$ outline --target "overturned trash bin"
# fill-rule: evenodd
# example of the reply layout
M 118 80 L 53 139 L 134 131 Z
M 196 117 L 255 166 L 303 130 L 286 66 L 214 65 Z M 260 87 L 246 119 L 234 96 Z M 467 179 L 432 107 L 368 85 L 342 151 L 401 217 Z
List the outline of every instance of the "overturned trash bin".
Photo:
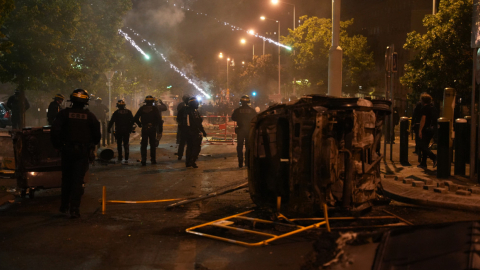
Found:
M 12 133 L 15 157 L 15 173 L 17 181 L 17 186 L 21 191 L 21 196 L 25 197 L 28 188 L 29 191 L 29 197 L 33 199 L 36 190 L 42 188 L 61 188 L 61 155 L 59 151 L 56 151 L 51 142 L 50 135 L 50 126 L 27 128 Z
M 390 111 L 391 102 L 383 100 L 371 100 L 355 98 L 339 98 L 317 95 L 308 95 L 291 105 L 282 104 L 273 106 L 257 116 L 252 122 L 250 132 L 249 170 L 248 168 L 249 190 L 253 202 L 259 206 L 274 208 L 280 196 L 282 211 L 309 214 L 321 213 L 323 204 L 351 209 L 375 199 L 380 181 L 379 163 L 383 157 L 380 153 L 380 144 L 385 117 Z

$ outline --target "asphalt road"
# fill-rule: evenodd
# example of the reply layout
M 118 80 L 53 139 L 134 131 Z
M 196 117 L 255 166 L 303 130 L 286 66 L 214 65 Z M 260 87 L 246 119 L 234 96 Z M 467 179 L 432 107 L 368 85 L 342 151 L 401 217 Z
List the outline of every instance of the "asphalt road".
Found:
M 107 187 L 107 200 L 152 200 L 182 198 L 201 195 L 226 187 L 233 187 L 246 182 L 247 170 L 238 168 L 234 145 L 203 145 L 198 169 L 186 168 L 184 161 L 178 161 L 175 155 L 176 147 L 173 136 L 165 136 L 157 153 L 158 165 L 139 166 L 139 140 L 134 140 L 131 145 L 131 163 L 127 165 L 117 164 L 94 166 L 89 172 L 90 181 L 87 185 L 81 207 L 81 219 L 70 219 L 59 213 L 60 189 L 37 191 L 34 199 L 18 198 L 12 203 L 0 207 L 0 269 L 198 269 L 202 270 L 225 269 L 319 269 L 320 265 L 332 259 L 336 246 L 335 242 L 340 234 L 324 234 L 320 231 L 312 231 L 288 238 L 263 247 L 245 247 L 185 233 L 186 228 L 256 208 L 245 189 L 168 211 L 164 208 L 170 203 L 107 205 L 106 213 L 102 215 L 100 201 L 103 186 Z M 480 219 L 478 213 L 412 206 L 391 201 L 388 205 L 378 207 L 372 214 L 381 214 L 382 209 L 388 210 L 416 224 L 438 223 Z M 343 261 L 353 258 L 371 258 L 364 262 L 357 260 L 349 269 L 362 269 L 372 261 L 376 246 L 371 242 L 364 247 L 354 248 L 346 252 Z M 212 232 L 227 236 L 238 237 L 220 229 Z M 350 226 L 353 224 L 339 224 L 343 226 Z M 362 255 L 368 248 L 368 255 Z
M 211 192 L 225 186 L 233 186 L 246 182 L 247 170 L 238 168 L 234 145 L 204 145 L 200 156 L 198 169 L 186 168 L 184 161 L 178 161 L 174 153 L 176 149 L 172 136 L 165 138 L 157 153 L 158 164 L 141 167 L 139 161 L 139 141 L 135 140 L 131 146 L 131 163 L 127 165 L 117 164 L 105 166 L 98 165 L 89 170 L 90 178 L 81 204 L 81 219 L 71 219 L 59 214 L 60 189 L 37 191 L 34 199 L 17 198 L 15 203 L 0 207 L 0 269 L 252 269 L 299 269 L 304 261 L 303 257 L 311 251 L 313 239 L 308 237 L 293 237 L 271 246 L 256 248 L 248 248 L 184 233 L 186 228 L 248 210 L 254 207 L 245 189 L 169 211 L 164 209 L 168 203 L 121 205 L 107 205 L 107 212 L 102 215 L 100 200 L 103 186 L 107 187 L 107 200 L 152 200 L 191 197 Z

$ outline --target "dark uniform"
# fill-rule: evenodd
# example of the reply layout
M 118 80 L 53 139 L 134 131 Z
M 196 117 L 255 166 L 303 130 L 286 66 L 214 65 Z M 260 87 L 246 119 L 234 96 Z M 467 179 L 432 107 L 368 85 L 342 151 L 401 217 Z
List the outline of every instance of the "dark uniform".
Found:
M 156 140 L 157 148 L 158 146 L 163 134 L 163 124 L 164 122 L 162 118 L 162 112 L 168 110 L 168 107 L 163 103 L 161 99 L 155 99 L 155 106 L 159 112 L 159 114 L 160 122 L 157 128 L 157 136 Z
M 84 107 L 87 103 L 89 99 L 88 94 L 85 90 L 78 89 L 73 92 L 70 98 L 72 102 L 72 107 L 60 111 L 52 125 L 51 134 L 52 143 L 55 148 L 61 150 L 62 166 L 62 191 L 60 212 L 66 213 L 69 209 L 72 217 L 80 217 L 79 208 L 82 196 L 84 192 L 84 177 L 88 169 L 90 152 L 95 145 L 99 143 L 101 137 L 100 132 L 100 124 L 94 114 Z
M 177 125 L 178 123 L 177 132 L 177 138 L 178 150 L 177 154 L 178 156 L 178 160 L 181 160 L 183 156 L 185 148 L 186 141 L 187 139 L 185 135 L 186 133 L 184 129 L 185 125 L 181 122 L 185 119 L 185 113 L 186 105 L 188 101 L 189 97 L 187 96 L 183 96 L 183 102 L 179 103 L 177 107 Z
M 117 103 L 117 107 L 120 108 L 114 112 L 108 125 L 108 132 L 109 134 L 114 123 L 115 125 L 115 137 L 117 144 L 118 157 L 118 161 L 121 161 L 123 157 L 122 152 L 122 143 L 124 148 L 125 156 L 125 161 L 127 162 L 129 158 L 129 142 L 130 134 L 132 131 L 134 117 L 131 111 L 125 108 L 125 102 L 122 100 Z
M 21 119 L 20 104 L 20 91 L 16 90 L 14 95 L 10 96 L 8 100 L 7 101 L 7 106 L 12 112 L 11 120 L 13 129 L 17 129 L 20 128 Z M 27 99 L 25 97 L 25 104 L 24 111 L 28 110 L 30 107 L 30 105 Z
M 106 105 L 102 104 L 102 100 L 99 96 L 95 101 L 95 105 L 94 105 L 89 108 L 92 113 L 94 113 L 98 120 L 103 123 L 106 122 L 107 116 L 105 115 L 109 112 L 109 108 Z
M 59 111 L 63 109 L 61 106 L 62 101 L 63 103 L 64 97 L 64 96 L 60 94 L 58 94 L 54 97 L 54 101 L 52 101 L 49 105 L 47 115 L 47 120 L 49 125 L 52 125 Z
M 187 143 L 186 158 L 186 167 L 198 168 L 195 162 L 198 158 L 201 148 L 202 136 L 206 136 L 206 133 L 204 129 L 202 124 L 203 120 L 200 115 L 198 111 L 198 103 L 197 98 L 193 97 L 189 99 L 188 106 L 185 107 L 183 117 L 181 124 L 183 128 L 184 135 L 186 138 Z
M 150 141 L 150 155 L 152 164 L 156 164 L 156 138 L 157 128 L 160 122 L 160 118 L 158 109 L 152 104 L 154 100 L 152 96 L 147 96 L 145 100 L 146 104 L 139 108 L 134 118 L 134 122 L 142 129 L 141 151 L 142 165 L 145 166 L 146 164 L 147 144 L 148 145 Z
M 250 125 L 250 123 L 255 116 L 257 115 L 256 111 L 252 108 L 247 105 L 251 102 L 248 96 L 243 96 L 241 99 L 242 106 L 236 109 L 235 109 L 232 115 L 232 120 L 237 122 L 237 127 L 235 131 L 237 135 L 237 155 L 240 169 L 243 165 L 243 151 L 244 141 L 246 147 L 245 160 L 245 164 L 248 164 L 248 157 L 249 153 L 248 144 Z

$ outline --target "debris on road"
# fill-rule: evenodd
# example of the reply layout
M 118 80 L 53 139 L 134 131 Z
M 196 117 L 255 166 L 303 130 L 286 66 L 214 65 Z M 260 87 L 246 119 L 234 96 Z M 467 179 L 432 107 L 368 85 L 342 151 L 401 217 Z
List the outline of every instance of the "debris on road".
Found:
M 204 195 L 200 195 L 199 197 L 191 199 L 184 200 L 167 206 L 166 208 L 169 209 L 180 206 L 203 200 L 222 195 L 233 192 L 237 190 L 242 189 L 248 187 L 248 183 L 245 183 L 230 189 L 220 192 L 215 192 Z

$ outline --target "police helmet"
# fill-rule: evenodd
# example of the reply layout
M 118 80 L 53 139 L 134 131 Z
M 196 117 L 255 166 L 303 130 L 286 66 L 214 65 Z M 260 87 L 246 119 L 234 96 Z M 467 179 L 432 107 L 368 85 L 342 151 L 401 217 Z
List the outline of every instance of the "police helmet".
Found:
M 66 98 L 61 94 L 56 94 L 54 98 L 56 100 L 62 100 L 62 101 Z
M 71 95 L 70 96 L 70 101 L 73 103 L 81 103 L 88 104 L 88 102 L 90 99 L 90 97 L 87 91 L 83 89 L 75 89 Z
M 125 108 L 126 104 L 124 100 L 118 100 L 117 104 L 115 105 L 120 109 L 121 109 Z
M 250 102 L 250 99 L 248 95 L 245 95 L 241 97 L 240 102 L 242 105 L 247 104 L 251 103 Z
M 196 97 L 190 97 L 188 100 L 188 104 L 187 102 L 188 106 L 189 106 L 193 108 L 198 109 L 199 105 L 199 103 Z
M 150 104 L 154 102 L 155 100 L 155 98 L 153 96 L 149 95 L 147 97 L 146 95 L 145 102 L 145 103 Z
M 184 103 L 185 102 L 187 104 L 190 98 L 191 97 L 187 95 L 183 95 L 182 99 Z

